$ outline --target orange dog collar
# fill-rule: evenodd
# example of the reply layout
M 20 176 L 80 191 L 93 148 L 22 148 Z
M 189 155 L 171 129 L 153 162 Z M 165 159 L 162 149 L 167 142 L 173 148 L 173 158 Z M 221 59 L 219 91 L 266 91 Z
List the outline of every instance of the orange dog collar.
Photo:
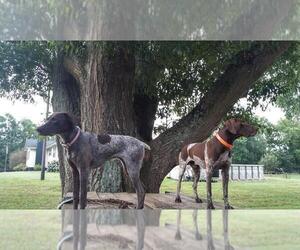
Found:
M 227 142 L 223 139 L 222 139 L 218 133 L 215 134 L 217 135 L 215 135 L 219 142 L 224 146 L 230 150 L 233 148 L 233 145 Z

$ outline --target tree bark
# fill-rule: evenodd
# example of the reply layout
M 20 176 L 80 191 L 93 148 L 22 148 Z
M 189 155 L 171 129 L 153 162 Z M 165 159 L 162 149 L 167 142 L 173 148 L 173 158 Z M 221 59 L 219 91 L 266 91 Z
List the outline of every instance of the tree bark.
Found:
M 158 102 L 155 97 L 149 96 L 141 91 L 136 92 L 136 86 L 138 81 L 135 77 L 135 56 L 132 46 L 125 42 L 115 42 L 111 43 L 105 43 L 99 46 L 99 43 L 89 43 L 89 51 L 86 62 L 81 62 L 74 57 L 64 57 L 62 68 L 68 70 L 63 72 L 74 81 L 75 85 L 76 91 L 80 92 L 80 101 L 76 107 L 76 109 L 80 108 L 82 130 L 99 134 L 103 133 L 131 135 L 140 139 L 148 142 L 152 140 L 152 134 Z M 90 176 L 90 184 L 89 189 L 101 192 L 110 192 L 133 191 L 131 183 L 118 161 L 111 161 L 100 168 L 92 172 Z M 62 91 L 56 86 L 54 97 L 56 97 L 55 101 L 62 103 L 56 104 L 55 111 L 64 110 L 73 114 L 74 107 L 69 107 L 72 102 L 65 96 L 71 96 L 66 92 Z M 59 147 L 60 160 L 62 167 L 62 185 L 68 186 L 64 190 L 72 191 L 72 178 L 71 173 L 64 158 L 63 150 Z M 69 86 L 64 83 L 67 82 L 59 80 L 59 84 Z
M 80 93 L 79 84 L 71 74 L 67 72 L 63 64 L 64 59 L 63 56 L 59 56 L 57 62 L 54 66 L 54 70 L 53 71 L 54 75 L 53 80 L 53 93 L 52 104 L 54 112 L 67 112 L 71 114 L 80 119 Z M 60 142 L 57 137 L 58 154 L 60 169 L 60 175 L 62 191 L 62 196 L 64 196 L 69 192 L 73 191 L 73 186 L 72 173 L 70 168 L 66 160 L 64 152 L 64 148 L 61 146 Z
M 207 138 L 220 122 L 224 116 L 240 98 L 246 95 L 248 91 L 262 75 L 266 70 L 269 67 L 287 50 L 291 43 L 289 42 L 278 42 L 275 47 L 266 41 L 264 44 L 258 43 L 249 50 L 241 52 L 231 61 L 235 63 L 229 65 L 225 71 L 190 113 L 184 117 L 174 126 L 152 141 L 151 145 L 152 151 L 151 157 L 145 164 L 142 170 L 142 179 L 148 192 L 159 192 L 159 188 L 164 178 L 168 173 L 177 163 L 179 152 L 183 145 L 194 142 L 202 141 Z
M 98 134 L 106 133 L 111 134 L 120 134 L 129 135 L 137 137 L 137 131 L 135 123 L 135 116 L 133 107 L 134 91 L 135 58 L 131 46 L 127 43 L 114 42 L 106 43 L 104 42 L 100 47 L 98 43 L 90 43 L 87 62 L 83 68 L 75 59 L 70 58 L 65 61 L 65 65 L 75 78 L 80 82 L 81 96 L 81 117 L 82 129 L 91 132 Z M 123 172 L 120 162 L 116 161 L 111 161 L 105 164 L 103 168 L 93 171 L 90 176 L 91 190 L 95 190 L 101 192 L 116 192 L 132 190 L 130 182 Z

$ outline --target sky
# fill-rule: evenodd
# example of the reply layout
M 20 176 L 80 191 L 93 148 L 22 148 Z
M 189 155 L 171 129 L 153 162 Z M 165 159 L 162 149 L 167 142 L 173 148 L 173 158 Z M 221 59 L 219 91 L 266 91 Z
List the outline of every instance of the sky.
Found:
M 46 108 L 46 102 L 40 97 L 35 97 L 35 103 L 24 103 L 26 102 L 15 100 L 17 101 L 12 101 L 8 99 L 4 98 L 0 98 L 0 115 L 4 115 L 5 113 L 9 113 L 14 116 L 17 120 L 25 119 L 29 119 L 33 121 L 36 125 L 37 124 L 41 123 L 44 118 L 45 120 Z
M 21 101 L 12 101 L 5 98 L 0 98 L 0 115 L 4 115 L 6 113 L 10 113 L 18 120 L 24 119 L 24 118 L 32 120 L 36 124 L 41 123 L 43 119 L 45 119 L 46 108 L 46 104 L 41 97 L 35 97 L 35 103 L 25 103 Z M 272 123 L 275 124 L 282 118 L 284 118 L 284 113 L 280 108 L 270 105 L 269 105 L 267 109 L 264 111 L 258 108 L 253 112 L 260 117 L 264 117 Z

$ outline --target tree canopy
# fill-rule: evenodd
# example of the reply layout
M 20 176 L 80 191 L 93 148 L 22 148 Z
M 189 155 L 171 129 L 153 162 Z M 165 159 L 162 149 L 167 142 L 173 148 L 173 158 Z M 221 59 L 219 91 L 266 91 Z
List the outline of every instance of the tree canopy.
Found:
M 277 47 L 277 42 L 232 42 L 228 41 L 216 42 L 127 42 L 129 47 L 136 55 L 136 70 L 135 79 L 137 92 L 143 92 L 157 99 L 159 106 L 157 114 L 159 118 L 163 118 L 174 115 L 180 117 L 188 113 L 210 88 L 212 84 L 224 71 L 226 67 L 232 63 L 233 56 L 254 46 L 267 47 Z M 0 70 L 0 95 L 9 97 L 20 98 L 30 101 L 34 93 L 45 97 L 47 89 L 53 81 L 55 73 L 54 66 L 61 54 L 83 61 L 91 43 L 97 46 L 107 53 L 113 55 L 116 42 L 0 42 L 0 61 L 3 66 Z M 248 108 L 243 108 L 236 106 L 232 112 L 236 114 L 251 114 L 252 108 L 260 105 L 265 106 L 269 103 L 275 103 L 283 107 L 294 107 L 285 109 L 287 114 L 298 109 L 299 89 L 299 46 L 296 41 L 284 55 L 270 67 L 247 94 Z

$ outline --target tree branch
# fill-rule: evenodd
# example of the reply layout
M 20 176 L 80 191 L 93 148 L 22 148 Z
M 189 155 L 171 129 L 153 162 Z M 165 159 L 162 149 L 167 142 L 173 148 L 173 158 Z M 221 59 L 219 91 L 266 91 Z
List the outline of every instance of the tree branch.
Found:
M 192 111 L 180 120 L 177 124 L 160 135 L 151 144 L 153 160 L 151 170 L 147 169 L 148 174 L 154 175 L 158 184 L 177 163 L 178 153 L 183 145 L 193 142 L 198 142 L 206 139 L 215 127 L 219 124 L 221 120 L 232 107 L 237 102 L 241 96 L 245 95 L 254 84 L 262 75 L 290 46 L 292 42 L 258 42 L 251 49 L 238 53 L 231 61 L 235 63 L 229 65 L 225 71 L 213 85 L 206 95 L 200 101 Z

